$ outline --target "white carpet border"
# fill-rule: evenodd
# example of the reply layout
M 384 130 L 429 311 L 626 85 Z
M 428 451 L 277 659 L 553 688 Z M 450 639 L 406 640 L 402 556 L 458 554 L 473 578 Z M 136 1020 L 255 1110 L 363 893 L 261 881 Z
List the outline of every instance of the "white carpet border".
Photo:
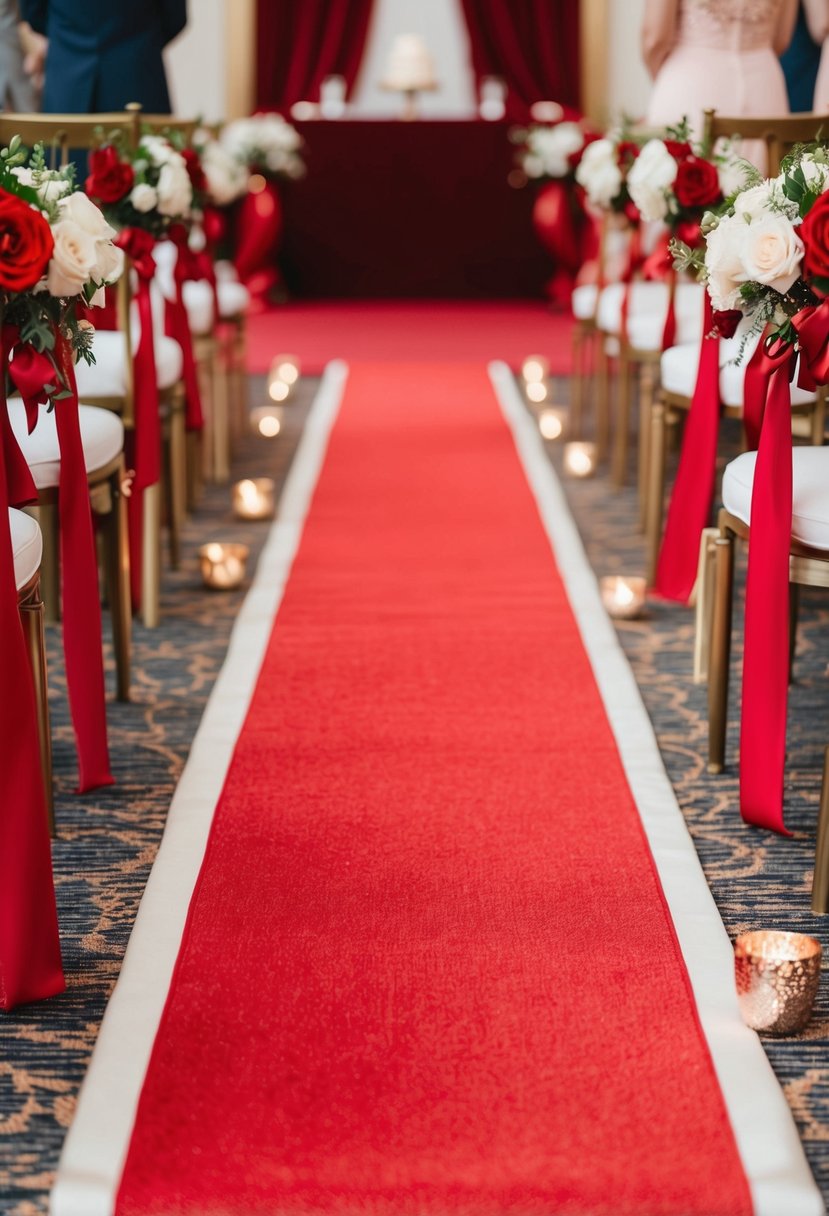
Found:
M 758 1216 L 821 1216 L 826 1210 L 807 1163 L 789 1107 L 758 1038 L 740 1019 L 734 982 L 733 949 L 712 896 L 659 753 L 653 729 L 628 662 L 601 601 L 598 586 L 560 484 L 548 458 L 535 421 L 524 406 L 513 375 L 505 363 L 490 363 L 490 376 L 552 546 L 593 669 L 640 814 L 671 913 Z
M 108 1004 L 73 1122 L 64 1145 L 49 1209 L 54 1216 L 111 1216 L 134 1121 L 143 1081 L 177 956 L 194 884 L 197 880 L 214 813 L 240 729 L 243 725 L 275 618 L 296 553 L 345 386 L 348 368 L 340 361 L 327 366 L 281 496 L 278 513 L 258 563 L 256 576 L 234 625 L 225 662 L 211 694 L 172 803 L 161 845 L 143 896 L 115 990 Z

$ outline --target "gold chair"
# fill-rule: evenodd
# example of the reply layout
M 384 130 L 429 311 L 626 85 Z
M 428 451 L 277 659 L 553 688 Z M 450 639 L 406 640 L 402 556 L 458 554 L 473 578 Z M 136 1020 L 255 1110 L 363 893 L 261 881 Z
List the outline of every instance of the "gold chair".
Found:
M 653 583 L 663 527 L 668 434 L 680 424 L 690 409 L 695 385 L 698 353 L 682 352 L 677 347 L 665 352 L 662 363 L 662 387 L 650 410 L 646 479 L 646 540 L 648 580 Z M 708 109 L 705 113 L 704 143 L 712 148 L 719 138 L 731 139 L 738 134 L 742 138 L 762 141 L 766 149 L 767 169 L 770 176 L 778 175 L 783 157 L 798 144 L 813 142 L 829 125 L 829 116 L 822 114 L 795 114 L 776 117 L 733 118 Z M 795 400 L 793 407 L 793 432 L 815 444 L 823 443 L 825 420 L 825 390 L 820 390 L 809 400 Z M 742 418 L 742 387 L 735 384 L 725 393 L 723 416 L 733 418 Z

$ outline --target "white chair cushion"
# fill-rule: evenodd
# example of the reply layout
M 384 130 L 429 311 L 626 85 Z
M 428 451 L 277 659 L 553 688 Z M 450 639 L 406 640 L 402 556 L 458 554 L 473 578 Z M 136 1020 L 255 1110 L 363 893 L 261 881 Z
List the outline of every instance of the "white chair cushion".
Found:
M 216 276 L 219 281 L 239 281 L 236 269 L 233 263 L 227 260 L 222 259 L 215 262 L 215 268 Z
M 732 338 L 720 340 L 720 370 L 719 383 L 721 400 L 724 405 L 742 411 L 743 406 L 745 370 L 759 342 L 759 334 L 752 335 L 746 342 L 741 357 L 740 350 L 743 345 L 746 323 L 741 323 L 741 327 Z M 691 399 L 696 383 L 699 359 L 699 340 L 692 343 L 674 346 L 663 352 L 660 364 L 660 379 L 662 387 L 667 391 Z M 796 377 L 791 389 L 791 400 L 793 405 L 805 405 L 815 400 L 815 393 L 797 387 Z
M 9 508 L 9 517 L 16 587 L 19 590 L 31 580 L 40 566 L 42 555 L 42 537 L 39 525 L 33 518 L 22 511 Z
M 75 367 L 79 396 L 90 399 L 98 397 L 122 397 L 126 390 L 126 348 L 124 335 L 119 331 L 98 330 L 95 335 L 94 344 L 95 366 L 90 366 L 82 361 Z M 164 389 L 172 386 L 182 377 L 182 349 L 175 340 L 164 335 L 155 335 L 155 356 L 158 387 Z
M 829 447 L 798 447 L 793 448 L 793 508 L 792 537 L 802 544 L 821 550 L 829 550 Z M 754 475 L 757 452 L 745 452 L 727 465 L 723 477 L 723 501 L 727 510 L 745 523 L 749 524 Z
M 628 333 L 630 342 L 637 350 L 659 350 L 661 343 L 669 296 L 668 285 L 663 282 L 636 281 L 631 286 L 628 310 Z M 676 287 L 674 306 L 675 310 L 678 342 L 698 340 L 701 335 L 704 287 L 700 284 L 680 282 Z M 602 288 L 597 313 L 597 324 L 606 334 L 619 335 L 621 327 L 621 314 L 625 284 L 615 283 Z
M 55 411 L 49 411 L 45 405 L 39 406 L 38 421 L 31 434 L 28 434 L 25 406 L 22 400 L 15 398 L 8 401 L 8 410 L 13 432 L 23 455 L 32 473 L 36 488 L 41 489 L 58 486 L 60 471 L 60 452 L 57 434 Z M 79 405 L 79 422 L 87 474 L 103 468 L 119 455 L 124 446 L 124 429 L 121 419 L 113 411 L 93 406 Z M 54 410 L 62 408 L 59 401 Z
M 209 334 L 212 330 L 214 319 L 214 305 L 213 290 L 207 281 L 203 280 L 188 281 L 183 284 L 183 298 L 187 314 L 189 327 L 192 334 L 197 335 Z
M 573 316 L 580 320 L 591 320 L 595 314 L 598 288 L 596 284 L 583 284 L 574 288 L 571 297 L 571 304 Z
M 247 288 L 240 282 L 228 279 L 221 279 L 217 278 L 217 288 L 220 316 L 224 319 L 234 317 L 246 311 L 250 303 L 250 294 Z

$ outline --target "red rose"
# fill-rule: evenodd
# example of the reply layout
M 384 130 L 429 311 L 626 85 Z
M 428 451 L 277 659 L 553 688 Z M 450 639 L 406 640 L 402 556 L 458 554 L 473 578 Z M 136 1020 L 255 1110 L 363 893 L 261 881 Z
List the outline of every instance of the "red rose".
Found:
M 0 288 L 11 291 L 22 292 L 34 287 L 45 274 L 54 246 L 50 225 L 42 212 L 16 196 L 0 189 Z
M 829 194 L 824 193 L 819 196 L 808 212 L 798 230 L 798 234 L 803 241 L 805 249 L 802 267 L 805 277 L 829 280 Z M 818 283 L 818 293 L 825 296 L 828 290 Z
M 714 310 L 713 315 L 713 331 L 719 336 L 723 338 L 731 338 L 734 334 L 740 321 L 744 315 L 742 311 L 738 309 L 721 311 Z
M 90 173 L 86 180 L 85 191 L 89 197 L 105 204 L 117 203 L 130 192 L 134 183 L 134 173 L 130 164 L 121 160 L 117 151 L 111 144 L 91 152 L 89 156 Z
M 676 197 L 680 205 L 688 208 L 708 206 L 720 200 L 721 196 L 718 173 L 715 165 L 706 160 L 691 156 L 679 163 L 674 186 Z
M 681 220 L 676 225 L 674 229 L 674 234 L 677 239 L 692 248 L 696 248 L 701 247 L 703 241 L 699 222 L 695 220 Z
M 689 142 L 670 139 L 664 139 L 664 145 L 669 152 L 679 163 L 693 155 L 693 151 Z
M 191 148 L 186 148 L 182 153 L 194 192 L 199 192 L 203 193 L 207 191 L 207 180 L 201 165 L 200 159 L 197 153 Z
M 638 156 L 640 151 L 639 145 L 632 141 L 624 140 L 617 145 L 617 163 L 619 167 L 623 169 L 628 168 Z

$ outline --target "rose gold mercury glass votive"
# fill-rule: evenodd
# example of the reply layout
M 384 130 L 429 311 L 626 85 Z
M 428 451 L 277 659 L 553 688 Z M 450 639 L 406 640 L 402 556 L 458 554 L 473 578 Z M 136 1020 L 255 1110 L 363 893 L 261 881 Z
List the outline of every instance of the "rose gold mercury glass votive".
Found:
M 821 946 L 814 938 L 793 932 L 763 930 L 742 934 L 735 940 L 735 970 L 738 999 L 743 1020 L 753 1029 L 780 1035 L 796 1033 L 807 1023 L 811 1015 L 818 986 L 821 961 Z
M 646 579 L 641 576 L 605 576 L 600 579 L 600 592 L 602 601 L 609 615 L 616 619 L 634 619 L 640 615 L 646 602 Z
M 273 517 L 275 509 L 275 484 L 272 478 L 258 478 L 239 481 L 233 487 L 233 511 L 236 518 L 248 520 L 265 520 Z

